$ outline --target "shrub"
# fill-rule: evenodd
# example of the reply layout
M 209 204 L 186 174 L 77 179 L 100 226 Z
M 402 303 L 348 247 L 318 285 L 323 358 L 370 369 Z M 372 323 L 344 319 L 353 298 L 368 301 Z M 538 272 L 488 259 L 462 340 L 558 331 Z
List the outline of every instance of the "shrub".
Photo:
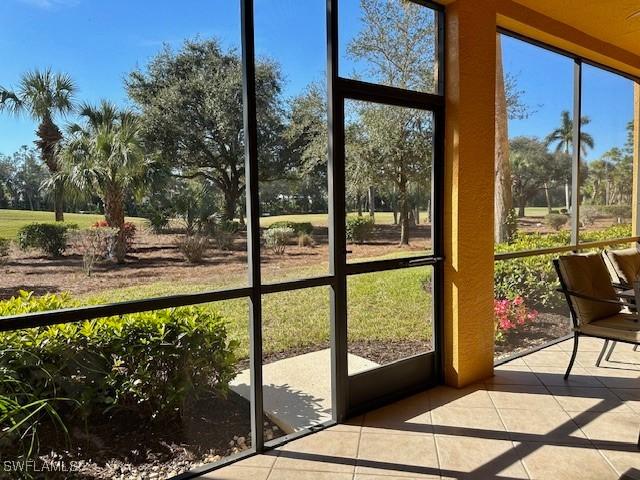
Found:
M 590 226 L 594 224 L 597 219 L 602 218 L 602 213 L 598 207 L 590 205 L 586 205 L 581 207 L 579 212 L 581 224 L 584 226 Z
M 10 254 L 11 243 L 9 239 L 1 238 L 0 239 L 0 265 L 5 264 L 7 261 Z
M 117 234 L 117 229 L 106 227 L 92 228 L 80 231 L 76 236 L 76 241 L 77 247 L 83 258 L 83 271 L 87 276 L 91 276 L 96 262 L 102 258 L 106 258 L 109 254 L 110 247 L 113 243 Z
M 152 209 L 147 212 L 145 216 L 148 222 L 148 225 L 153 233 L 157 234 L 161 233 L 167 229 L 169 225 L 171 214 L 169 210 L 156 209 Z
M 516 329 L 524 324 L 528 321 L 533 321 L 537 319 L 539 313 L 535 310 L 529 310 L 525 305 L 523 298 L 517 295 L 513 300 L 505 299 L 494 299 L 494 315 L 495 337 L 496 341 L 504 341 L 505 333 L 511 330 Z
M 558 231 L 565 225 L 566 225 L 569 219 L 568 215 L 553 213 L 552 214 L 548 214 L 545 218 L 547 224 L 555 230 Z
M 374 223 L 370 217 L 354 216 L 352 217 L 348 217 L 346 221 L 346 231 L 347 239 L 355 243 L 363 243 L 370 239 L 370 238 Z
M 224 251 L 231 250 L 233 246 L 234 237 L 241 227 L 240 223 L 236 221 L 224 220 L 220 220 L 214 225 L 213 232 L 213 237 L 218 249 Z
M 190 263 L 200 263 L 204 258 L 209 246 L 209 241 L 207 237 L 195 234 L 197 235 L 186 235 L 183 239 L 178 240 L 177 244 L 178 248 L 185 258 Z
M 313 231 L 313 227 L 312 223 L 308 222 L 277 221 L 269 225 L 269 229 L 285 228 L 291 228 L 296 236 L 302 234 L 311 235 Z
M 279 227 L 271 228 L 271 227 L 263 233 L 266 246 L 271 249 L 274 254 L 279 255 L 283 255 L 287 244 L 294 234 L 294 230 L 289 227 Z
M 225 322 L 219 314 L 209 308 L 193 306 L 138 313 L 87 321 L 14 331 L 0 334 L 0 371 L 11 370 L 16 372 L 19 380 L 32 388 L 37 398 L 67 397 L 78 402 L 78 413 L 85 418 L 114 409 L 132 410 L 147 419 L 174 415 L 187 405 L 188 401 L 206 392 L 222 395 L 227 394 L 229 382 L 235 377 L 235 350 L 237 342 L 228 340 Z M 0 313 L 7 315 L 75 305 L 68 296 L 48 295 L 35 298 L 31 293 L 21 292 L 20 296 L 0 303 Z M 51 376 L 42 376 L 40 368 L 56 373 Z
M 122 228 L 116 230 L 116 235 L 113 236 L 107 247 L 107 256 L 113 259 L 124 260 L 126 253 L 132 249 L 135 238 L 137 232 L 137 228 L 135 224 L 131 222 L 124 222 Z M 106 220 L 101 220 L 93 224 L 92 228 L 110 228 Z
M 601 207 L 603 213 L 606 215 L 618 218 L 619 219 L 630 219 L 632 216 L 632 209 L 631 205 L 607 205 Z
M 49 256 L 56 257 L 61 256 L 67 248 L 68 234 L 70 230 L 77 229 L 77 225 L 57 222 L 58 223 L 34 223 L 21 227 L 18 232 L 17 238 L 19 247 L 24 250 L 31 248 L 39 249 Z
M 301 247 L 312 247 L 316 244 L 311 236 L 311 235 L 302 233 L 298 237 L 298 246 Z

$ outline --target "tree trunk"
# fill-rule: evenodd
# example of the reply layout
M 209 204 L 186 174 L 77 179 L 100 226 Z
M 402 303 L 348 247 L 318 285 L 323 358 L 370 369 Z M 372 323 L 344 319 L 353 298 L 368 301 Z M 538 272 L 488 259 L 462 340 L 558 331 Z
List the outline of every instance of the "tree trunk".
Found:
M 512 196 L 511 185 L 512 181 L 509 154 L 508 122 L 505 87 L 504 81 L 500 35 L 496 34 L 496 96 L 495 101 L 496 105 L 495 128 L 495 192 L 494 215 L 494 238 L 496 243 L 502 243 L 508 241 L 514 232 L 510 231 L 511 227 L 508 220 L 512 205 Z
M 549 191 L 548 184 L 546 181 L 544 184 L 544 189 L 547 206 L 548 210 L 548 214 L 550 214 L 552 213 L 552 209 L 550 195 Z
M 358 217 L 362 217 L 363 215 L 363 209 L 362 200 L 362 196 L 358 194 L 357 197 L 356 201 L 357 207 L 357 213 Z
M 401 178 L 398 190 L 399 192 L 398 198 L 401 233 L 399 245 L 402 246 L 408 246 L 409 244 L 410 233 L 409 204 L 406 188 L 406 181 Z
M 569 212 L 571 211 L 570 198 L 570 192 L 569 183 L 565 181 L 565 207 L 568 213 Z
M 51 176 L 59 171 L 59 165 L 57 159 L 57 145 L 63 137 L 60 130 L 52 120 L 50 116 L 45 116 L 39 125 L 36 134 L 39 139 L 34 142 L 40 151 L 42 161 L 47 165 Z M 64 196 L 63 185 L 55 184 L 54 191 L 54 199 L 55 221 L 64 221 Z
M 418 205 L 415 209 L 415 216 L 414 214 L 415 222 L 416 224 L 420 224 L 420 209 Z
M 64 184 L 61 182 L 56 182 L 54 188 L 54 201 L 55 221 L 64 222 Z
M 521 218 L 525 217 L 525 203 L 526 202 L 522 201 L 519 206 L 518 211 L 518 217 Z
M 224 192 L 224 205 L 223 218 L 226 220 L 232 221 L 235 219 L 236 211 L 237 211 L 238 195 L 232 192 Z
M 369 215 L 372 220 L 375 221 L 375 193 L 374 186 L 369 186 L 368 191 L 368 197 Z
M 110 249 L 110 257 L 118 264 L 124 264 L 127 251 L 126 233 L 124 229 L 125 218 L 124 209 L 124 194 L 119 186 L 113 185 L 107 188 L 103 199 L 106 223 L 109 227 L 117 230 L 114 242 Z

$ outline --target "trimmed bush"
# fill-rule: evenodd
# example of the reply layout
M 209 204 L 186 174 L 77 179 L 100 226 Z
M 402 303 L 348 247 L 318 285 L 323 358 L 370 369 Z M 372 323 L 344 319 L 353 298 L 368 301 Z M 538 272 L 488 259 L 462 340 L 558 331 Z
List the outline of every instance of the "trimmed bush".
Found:
M 558 231 L 565 225 L 566 225 L 569 219 L 568 215 L 553 213 L 552 214 L 548 214 L 545 218 L 547 224 L 555 230 Z
M 277 221 L 269 225 L 269 229 L 287 228 L 291 228 L 293 230 L 294 234 L 298 236 L 302 234 L 311 235 L 313 231 L 313 227 L 312 223 L 308 222 Z
M 46 254 L 53 257 L 61 256 L 67 248 L 69 230 L 78 229 L 77 225 L 58 222 L 56 223 L 33 223 L 20 228 L 17 235 L 17 239 L 19 247 L 24 250 L 32 248 L 40 250 Z
M 228 340 L 225 322 L 218 313 L 208 308 L 192 306 L 138 313 L 87 321 L 14 331 L 0 334 L 0 371 L 10 370 L 16 373 L 17 380 L 31 387 L 36 398 L 69 398 L 78 403 L 75 412 L 86 418 L 94 414 L 102 414 L 114 409 L 132 410 L 147 419 L 174 416 L 192 400 L 205 393 L 226 395 L 229 383 L 235 376 L 235 349 L 238 343 Z M 31 293 L 21 292 L 19 296 L 0 303 L 0 315 L 7 315 L 74 306 L 75 302 L 65 295 L 49 295 L 34 297 Z M 0 395 L 11 386 L 0 383 Z M 53 374 L 42 375 L 43 370 Z
M 346 223 L 346 234 L 348 240 L 358 244 L 366 242 L 370 239 L 372 231 L 375 222 L 369 217 L 359 216 L 352 216 L 347 218 Z
M 189 263 L 200 263 L 203 259 L 209 247 L 209 240 L 207 237 L 199 235 L 188 235 L 177 241 L 177 247 Z
M 269 227 L 263 234 L 266 246 L 271 249 L 274 254 L 279 255 L 283 255 L 285 252 L 286 246 L 295 233 L 293 229 L 289 227 L 277 227 L 273 228 Z
M 608 205 L 600 207 L 602 211 L 605 215 L 615 217 L 621 219 L 631 219 L 632 215 L 632 209 L 631 205 Z
M 602 213 L 598 207 L 591 205 L 586 205 L 581 207 L 579 213 L 582 226 L 590 226 L 594 224 L 596 220 L 602 218 Z

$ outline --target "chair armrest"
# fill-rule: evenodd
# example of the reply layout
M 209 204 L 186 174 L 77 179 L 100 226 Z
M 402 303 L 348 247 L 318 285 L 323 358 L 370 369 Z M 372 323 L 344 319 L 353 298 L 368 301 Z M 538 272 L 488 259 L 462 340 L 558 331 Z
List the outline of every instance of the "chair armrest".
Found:
M 606 303 L 629 307 L 634 308 L 638 307 L 635 304 L 618 300 L 600 298 L 591 296 L 577 292 L 560 288 L 556 291 L 575 297 L 597 302 Z

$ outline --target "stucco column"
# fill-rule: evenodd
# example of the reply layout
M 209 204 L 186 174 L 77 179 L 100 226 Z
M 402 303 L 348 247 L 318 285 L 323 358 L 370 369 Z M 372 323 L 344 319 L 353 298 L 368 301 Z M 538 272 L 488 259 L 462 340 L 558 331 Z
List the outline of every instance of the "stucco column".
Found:
M 493 369 L 493 301 L 494 243 L 493 239 L 494 179 L 496 6 L 494 1 L 457 0 L 446 7 L 446 51 L 445 212 L 444 337 L 444 366 L 445 380 L 448 385 L 460 387 L 492 375 Z

